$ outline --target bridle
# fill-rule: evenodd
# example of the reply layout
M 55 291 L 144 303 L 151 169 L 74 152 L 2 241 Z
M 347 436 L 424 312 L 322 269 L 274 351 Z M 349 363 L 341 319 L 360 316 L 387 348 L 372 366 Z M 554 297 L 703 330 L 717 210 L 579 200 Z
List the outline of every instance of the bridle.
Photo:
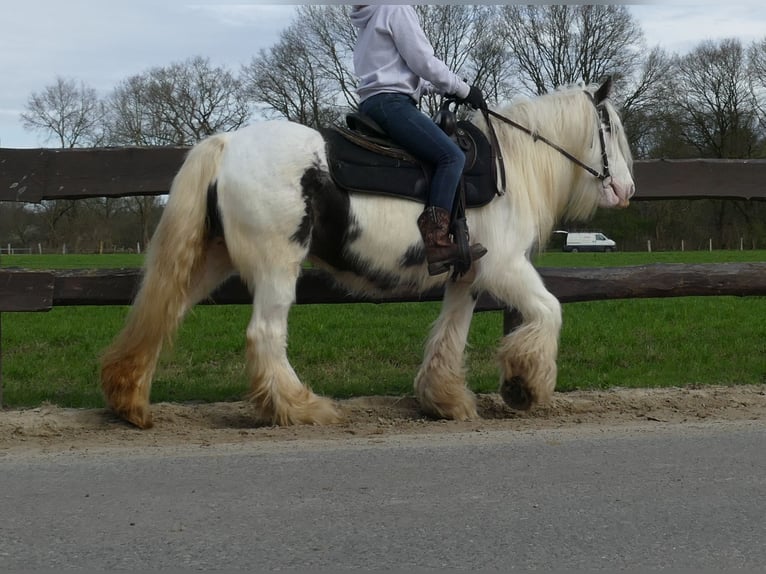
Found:
M 606 133 L 611 133 L 612 128 L 608 110 L 603 103 L 597 103 L 590 92 L 584 91 L 593 105 L 598 115 L 599 121 L 599 128 L 598 132 L 601 151 L 602 170 L 598 171 L 587 164 L 551 140 L 519 123 L 498 113 L 488 109 L 481 110 L 483 114 L 490 134 L 491 146 L 495 151 L 499 160 L 501 184 L 501 190 L 505 191 L 505 172 L 499 144 L 494 128 L 490 121 L 489 116 L 496 118 L 509 125 L 531 136 L 534 141 L 541 141 L 554 149 L 571 161 L 601 181 L 604 187 L 608 186 L 611 178 L 606 143 Z

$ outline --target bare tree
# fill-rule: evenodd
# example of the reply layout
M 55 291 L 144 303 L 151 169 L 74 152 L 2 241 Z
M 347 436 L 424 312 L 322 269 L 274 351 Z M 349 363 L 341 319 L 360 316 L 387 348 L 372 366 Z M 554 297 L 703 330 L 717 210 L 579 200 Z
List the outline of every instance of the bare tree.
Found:
M 243 71 L 252 99 L 266 105 L 275 115 L 316 127 L 337 121 L 345 111 L 357 105 L 356 80 L 353 71 L 353 51 L 356 40 L 356 31 L 349 19 L 350 7 L 342 5 L 324 6 L 309 5 L 299 8 L 294 23 L 283 32 L 277 45 L 259 54 Z M 496 8 L 484 6 L 450 5 L 431 6 L 418 5 L 415 9 L 438 57 L 468 81 L 488 90 L 489 98 L 494 99 L 502 92 L 507 75 L 503 75 L 504 49 L 496 34 L 491 33 Z M 442 100 L 439 96 L 424 98 L 424 110 L 433 114 Z
M 515 68 L 503 37 L 503 26 L 500 16 L 500 8 L 496 6 L 480 6 L 481 12 L 479 17 L 475 19 L 472 34 L 477 40 L 468 53 L 467 69 L 469 70 L 468 78 L 474 78 L 474 83 L 481 87 L 488 101 L 497 103 L 511 99 L 516 92 L 517 88 Z
M 15 246 L 27 246 L 38 237 L 40 231 L 39 226 L 39 222 L 35 220 L 33 213 L 24 203 L 8 202 L 0 202 L 0 244 L 5 245 L 10 243 Z
M 679 157 L 746 158 L 755 157 L 763 143 L 758 138 L 756 105 L 745 51 L 738 40 L 729 39 L 720 41 L 704 41 L 688 54 L 672 58 L 672 78 L 664 112 L 658 115 L 664 124 L 658 135 L 655 155 Z M 734 245 L 743 233 L 754 236 L 758 234 L 759 218 L 751 216 L 754 208 L 746 209 L 736 202 L 707 200 L 689 206 L 689 217 L 678 222 L 676 214 L 666 213 L 666 220 L 674 223 L 666 228 L 666 233 L 671 227 L 691 238 L 696 232 L 688 227 L 691 220 L 707 229 L 710 235 L 716 234 L 719 245 Z
M 154 68 L 143 74 L 131 77 L 119 84 L 108 99 L 109 121 L 109 140 L 111 144 L 132 145 L 190 145 L 209 135 L 238 128 L 250 118 L 251 112 L 240 81 L 228 69 L 212 66 L 208 58 L 194 57 L 165 67 Z
M 317 128 L 333 121 L 337 116 L 335 99 L 337 90 L 332 78 L 325 75 L 316 55 L 312 51 L 306 40 L 311 30 L 304 19 L 295 22 L 283 32 L 278 43 L 268 51 L 261 50 L 258 57 L 254 57 L 242 71 L 251 100 L 264 103 L 273 114 L 306 125 Z
M 95 90 L 83 83 L 61 77 L 57 77 L 54 83 L 46 87 L 40 92 L 33 92 L 26 103 L 26 112 L 21 114 L 23 126 L 30 130 L 41 132 L 47 140 L 55 138 L 60 148 L 69 148 L 98 145 L 101 140 L 100 128 L 103 117 L 100 101 Z
M 130 77 L 119 84 L 114 90 L 108 99 L 107 106 L 109 112 L 108 119 L 108 141 L 114 145 L 135 145 L 146 146 L 173 143 L 178 139 L 185 139 L 176 135 L 174 125 L 164 121 L 164 105 L 160 102 L 153 101 L 153 83 L 149 73 Z
M 532 94 L 543 94 L 557 87 L 581 81 L 587 83 L 596 82 L 608 75 L 630 76 L 640 61 L 643 33 L 635 19 L 625 6 L 609 5 L 544 5 L 534 6 L 508 5 L 503 7 L 504 35 L 511 57 L 514 61 L 520 87 Z
M 351 5 L 302 5 L 297 12 L 296 23 L 304 34 L 303 38 L 306 48 L 306 52 L 315 62 L 317 74 L 330 81 L 340 96 L 339 104 L 348 107 L 354 107 L 357 102 L 353 69 L 353 52 L 356 40 L 356 31 L 349 19 Z
M 766 140 L 766 36 L 758 42 L 753 42 L 748 51 L 748 70 L 751 80 L 754 99 L 757 111 L 760 134 L 762 140 Z M 766 155 L 766 147 L 763 147 L 761 155 Z
M 71 224 L 76 215 L 78 208 L 77 201 L 73 200 L 51 200 L 49 201 L 43 201 L 39 204 L 30 206 L 33 212 L 34 212 L 43 229 L 44 238 L 43 242 L 50 247 L 57 247 L 64 243 L 68 242 L 71 247 L 72 231 L 75 226 Z
M 81 82 L 57 76 L 54 83 L 46 87 L 40 92 L 33 92 L 27 101 L 26 112 L 21 114 L 24 128 L 42 133 L 47 140 L 55 139 L 61 148 L 70 148 L 99 145 L 102 141 L 103 107 L 95 90 Z M 80 208 L 76 202 L 71 200 L 42 201 L 32 210 L 41 222 L 45 235 L 44 243 L 51 245 L 58 245 L 65 242 L 77 241 L 74 219 Z M 99 200 L 81 200 L 92 203 Z
M 415 7 L 424 31 L 434 49 L 436 56 L 440 59 L 453 71 L 467 73 L 472 53 L 482 41 L 482 34 L 484 30 L 489 12 L 486 7 L 455 4 L 450 5 L 419 5 Z M 477 82 L 477 77 L 465 78 L 470 82 Z
M 727 39 L 719 42 L 705 41 L 687 55 L 677 58 L 675 65 L 675 83 L 672 95 L 672 104 L 681 126 L 684 140 L 703 157 L 732 158 L 751 158 L 758 143 L 756 129 L 757 122 L 756 105 L 751 88 L 745 52 L 739 40 Z
M 648 54 L 632 78 L 624 78 L 623 87 L 624 96 L 621 103 L 623 121 L 635 157 L 640 158 L 649 157 L 658 147 L 660 142 L 664 137 L 672 120 L 669 116 L 669 104 L 671 100 L 673 65 L 673 59 L 662 49 L 656 46 Z
M 133 76 L 118 85 L 108 99 L 108 138 L 111 145 L 192 145 L 206 136 L 240 127 L 249 119 L 251 112 L 240 80 L 225 68 L 211 66 L 209 59 L 194 57 L 165 67 L 154 68 L 145 73 Z M 147 244 L 161 208 L 158 198 L 153 196 L 125 198 L 119 207 L 133 214 L 140 226 L 140 241 Z M 110 209 L 110 205 L 103 205 L 105 212 Z
M 489 101 L 496 101 L 508 95 L 508 68 L 507 55 L 497 28 L 497 8 L 493 6 L 451 4 L 447 5 L 416 5 L 416 10 L 425 33 L 434 48 L 435 53 L 447 66 L 470 84 L 475 85 L 482 89 Z M 437 110 L 442 98 L 436 95 L 425 97 L 422 104 L 428 113 L 433 114 Z

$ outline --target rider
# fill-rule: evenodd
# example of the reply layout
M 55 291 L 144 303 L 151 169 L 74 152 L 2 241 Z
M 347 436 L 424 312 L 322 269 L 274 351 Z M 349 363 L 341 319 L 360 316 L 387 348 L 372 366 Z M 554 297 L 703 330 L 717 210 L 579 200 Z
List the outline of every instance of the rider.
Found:
M 426 256 L 431 276 L 441 273 L 460 259 L 458 246 L 450 240 L 449 232 L 452 208 L 465 161 L 465 155 L 456 143 L 417 107 L 421 96 L 428 93 L 447 94 L 478 109 L 488 108 L 480 89 L 463 81 L 435 56 L 434 50 L 421 27 L 414 9 L 406 5 L 355 5 L 350 15 L 351 21 L 359 31 L 354 53 L 355 72 L 359 79 L 357 90 L 360 100 L 359 109 L 378 123 L 393 141 L 421 160 L 431 163 L 434 167 L 427 207 L 419 217 L 417 223 L 425 244 Z M 472 260 L 478 259 L 487 252 L 478 242 L 470 247 Z

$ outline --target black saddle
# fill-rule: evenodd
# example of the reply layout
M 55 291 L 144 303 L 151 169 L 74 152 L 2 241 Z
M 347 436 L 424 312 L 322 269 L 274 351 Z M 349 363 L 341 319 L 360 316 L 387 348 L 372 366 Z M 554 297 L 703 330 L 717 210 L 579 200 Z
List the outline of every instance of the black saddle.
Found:
M 369 117 L 359 112 L 346 115 L 347 128 L 339 125 L 320 130 L 326 142 L 331 176 L 337 186 L 350 192 L 395 196 L 427 204 L 433 166 L 417 159 L 405 150 L 391 141 L 382 129 Z M 466 155 L 462 184 L 465 192 L 465 206 L 469 208 L 487 205 L 498 193 L 491 147 L 487 137 L 475 126 L 469 122 L 459 121 L 450 126 L 441 125 L 449 133 L 450 128 L 454 129 L 453 138 Z

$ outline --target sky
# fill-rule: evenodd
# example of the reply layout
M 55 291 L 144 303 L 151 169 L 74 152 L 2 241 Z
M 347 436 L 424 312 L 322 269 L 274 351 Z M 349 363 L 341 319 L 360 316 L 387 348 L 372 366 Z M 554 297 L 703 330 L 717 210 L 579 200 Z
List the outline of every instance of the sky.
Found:
M 20 117 L 31 94 L 42 91 L 59 76 L 84 82 L 104 97 L 121 81 L 133 75 L 199 55 L 210 59 L 213 65 L 226 67 L 235 72 L 261 50 L 271 47 L 293 18 L 296 5 L 206 0 L 130 0 L 122 3 L 109 0 L 3 0 L 0 10 L 0 147 L 11 148 L 45 147 L 56 143 L 23 128 Z M 649 47 L 659 45 L 670 52 L 685 53 L 706 39 L 740 38 L 745 45 L 766 37 L 766 11 L 761 0 L 705 2 L 670 0 L 666 2 L 628 4 L 643 30 Z

